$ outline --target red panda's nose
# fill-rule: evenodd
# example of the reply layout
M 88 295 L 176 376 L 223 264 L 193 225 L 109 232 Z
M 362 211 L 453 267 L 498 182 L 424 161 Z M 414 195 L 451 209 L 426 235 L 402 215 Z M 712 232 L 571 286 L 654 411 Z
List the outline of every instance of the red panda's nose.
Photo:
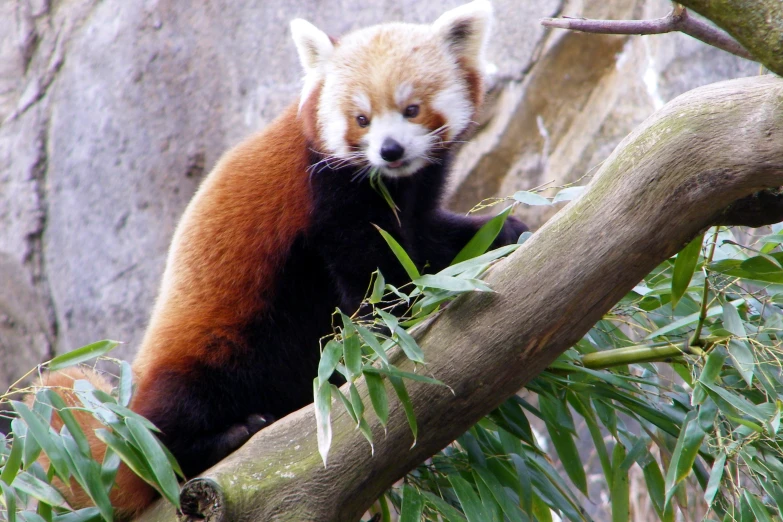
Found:
M 380 151 L 380 155 L 382 159 L 388 162 L 393 162 L 398 160 L 403 157 L 405 150 L 403 146 L 392 138 L 386 138 L 383 142 Z

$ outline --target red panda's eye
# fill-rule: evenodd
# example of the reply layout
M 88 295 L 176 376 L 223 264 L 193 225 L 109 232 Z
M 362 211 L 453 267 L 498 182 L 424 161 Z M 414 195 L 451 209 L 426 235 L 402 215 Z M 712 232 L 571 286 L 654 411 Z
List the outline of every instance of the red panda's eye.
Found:
M 419 113 L 419 105 L 408 105 L 403 112 L 404 117 L 409 118 L 415 118 Z
M 366 116 L 362 115 L 360 115 L 355 118 L 357 122 L 360 127 L 367 127 L 369 124 L 369 120 Z

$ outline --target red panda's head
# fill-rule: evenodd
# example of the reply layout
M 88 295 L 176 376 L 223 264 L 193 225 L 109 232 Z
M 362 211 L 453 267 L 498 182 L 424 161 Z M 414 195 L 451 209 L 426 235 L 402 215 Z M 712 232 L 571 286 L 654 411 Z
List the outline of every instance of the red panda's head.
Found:
M 442 152 L 469 127 L 483 98 L 483 56 L 492 10 L 489 0 L 476 0 L 447 12 L 430 25 L 391 23 L 370 27 L 346 35 L 335 43 L 324 33 L 306 21 L 298 19 L 291 22 L 292 33 L 305 73 L 304 86 L 300 100 L 300 114 L 312 134 L 311 138 L 322 152 L 348 164 L 378 168 L 382 174 L 392 177 L 410 176 L 429 163 L 438 161 Z

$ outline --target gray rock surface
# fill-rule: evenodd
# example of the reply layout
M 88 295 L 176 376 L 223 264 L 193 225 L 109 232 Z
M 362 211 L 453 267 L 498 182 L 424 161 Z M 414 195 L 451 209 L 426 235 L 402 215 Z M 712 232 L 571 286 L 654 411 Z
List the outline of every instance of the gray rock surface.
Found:
M 105 337 L 127 342 L 116 355 L 131 359 L 140 338 L 156 293 L 170 237 L 179 215 L 204 175 L 227 148 L 271 120 L 298 93 L 300 68 L 288 32 L 288 20 L 303 16 L 333 35 L 387 20 L 430 21 L 461 0 L 439 2 L 338 0 L 327 4 L 313 0 L 245 2 L 215 1 L 190 3 L 173 1 L 7 0 L 0 3 L 0 368 L 0 389 L 40 360 Z M 681 35 L 630 38 L 543 31 L 537 19 L 558 14 L 622 18 L 664 15 L 670 3 L 660 0 L 608 0 L 602 3 L 571 0 L 494 0 L 497 19 L 489 57 L 498 67 L 496 101 L 485 115 L 491 118 L 473 142 L 464 147 L 455 178 L 452 207 L 467 210 L 484 197 L 510 195 L 517 189 L 570 183 L 590 172 L 631 129 L 665 101 L 697 85 L 758 72 L 758 66 L 730 56 Z M 537 227 L 553 210 L 521 209 L 518 214 Z

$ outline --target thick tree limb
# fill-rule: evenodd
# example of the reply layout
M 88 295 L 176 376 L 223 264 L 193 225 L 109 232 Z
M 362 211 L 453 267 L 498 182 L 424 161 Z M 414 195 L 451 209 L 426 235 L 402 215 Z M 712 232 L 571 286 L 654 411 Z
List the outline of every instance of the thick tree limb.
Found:
M 712 224 L 732 202 L 765 188 L 783 185 L 783 79 L 767 76 L 715 84 L 692 91 L 671 102 L 626 138 L 608 158 L 582 197 L 568 205 L 486 278 L 495 294 L 478 293 L 464 296 L 416 333 L 428 361 L 426 371 L 448 384 L 450 389 L 411 381 L 408 386 L 419 423 L 419 439 L 415 446 L 400 406 L 394 399 L 387 434 L 377 421 L 371 425 L 375 439 L 375 455 L 339 405 L 333 419 L 334 434 L 328 467 L 324 467 L 318 455 L 312 406 L 307 407 L 261 431 L 247 445 L 204 474 L 200 481 L 184 486 L 190 506 L 209 505 L 207 521 L 356 521 L 372 502 L 397 479 L 450 442 L 537 375 L 570 346 L 657 264 L 675 253 L 700 231 Z M 141 520 L 176 520 L 172 510 L 161 503 Z M 199 489 L 209 494 L 208 502 L 199 498 Z M 366 388 L 360 383 L 361 393 L 366 397 Z
M 783 3 L 779 0 L 677 0 L 683 5 L 709 19 L 726 31 L 735 39 L 769 70 L 779 75 L 783 75 Z
M 698 39 L 703 42 L 746 59 L 754 59 L 746 49 L 729 35 L 711 25 L 689 15 L 686 9 L 677 6 L 666 16 L 661 18 L 648 20 L 602 20 L 571 18 L 543 18 L 540 23 L 545 26 L 589 33 L 610 34 L 641 35 L 661 34 L 672 32 L 681 32 Z

